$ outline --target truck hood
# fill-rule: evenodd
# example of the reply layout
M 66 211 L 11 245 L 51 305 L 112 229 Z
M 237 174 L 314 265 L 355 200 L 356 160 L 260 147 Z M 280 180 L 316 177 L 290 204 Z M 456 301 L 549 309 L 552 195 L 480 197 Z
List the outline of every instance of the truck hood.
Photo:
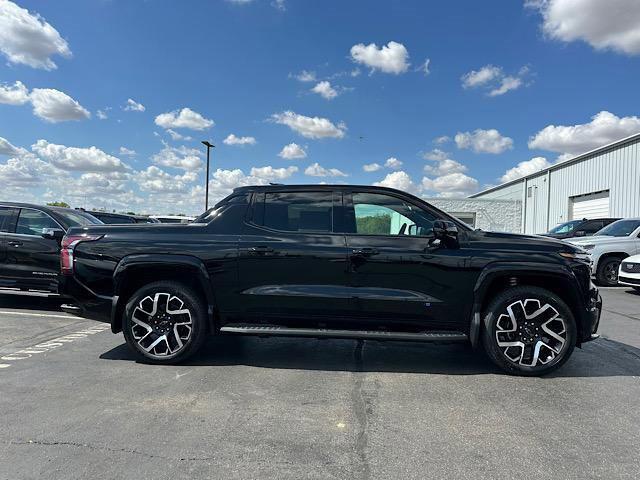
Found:
M 530 235 L 507 233 L 477 231 L 473 231 L 471 235 L 472 241 L 487 243 L 488 249 L 491 244 L 498 244 L 503 247 L 511 248 L 517 250 L 524 246 L 530 249 L 533 247 L 542 251 L 548 251 L 574 250 L 576 247 L 564 241 L 553 238 L 536 235 Z
M 622 237 L 600 236 L 589 236 L 591 237 L 575 238 L 565 240 L 570 243 L 578 246 L 589 245 L 600 245 L 615 244 L 627 241 L 630 237 Z

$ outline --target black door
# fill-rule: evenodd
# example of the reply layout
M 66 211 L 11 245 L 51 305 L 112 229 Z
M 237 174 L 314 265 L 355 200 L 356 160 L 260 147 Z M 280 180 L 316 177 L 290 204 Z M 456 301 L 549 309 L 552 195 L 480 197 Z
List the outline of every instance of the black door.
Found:
M 14 219 L 16 210 L 10 207 L 0 206 L 0 286 L 8 286 L 12 282 L 5 278 L 6 270 L 6 264 L 7 256 L 6 251 L 7 233 L 13 230 Z
M 349 253 L 350 281 L 358 301 L 359 317 L 371 325 L 391 329 L 417 331 L 428 329 L 447 329 L 454 330 L 468 324 L 470 308 L 473 302 L 473 277 L 465 271 L 466 255 L 463 248 L 448 248 L 433 238 L 432 231 L 433 222 L 438 218 L 436 213 L 417 205 L 407 198 L 390 194 L 370 193 L 363 191 L 353 191 L 352 195 L 345 194 L 346 227 L 349 232 L 346 236 Z
M 47 214 L 38 210 L 27 208 L 21 208 L 18 213 L 17 221 L 11 231 L 5 234 L 6 255 L 2 277 L 9 285 L 21 288 L 41 289 L 56 292 L 59 269 L 59 246 L 56 240 L 42 238 L 42 230 L 46 228 L 61 229 L 60 225 Z
M 347 280 L 346 265 L 347 253 L 344 234 L 334 234 L 334 204 L 341 203 L 341 195 L 328 191 L 291 191 L 283 192 L 271 191 L 254 194 L 250 216 L 245 225 L 239 244 L 239 310 L 243 318 L 268 323 L 311 327 L 330 322 L 338 322 L 350 313 L 351 301 Z

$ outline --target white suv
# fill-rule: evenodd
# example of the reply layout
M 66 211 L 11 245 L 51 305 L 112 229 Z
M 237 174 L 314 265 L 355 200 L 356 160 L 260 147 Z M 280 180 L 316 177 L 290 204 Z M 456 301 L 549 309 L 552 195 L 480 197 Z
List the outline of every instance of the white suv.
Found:
M 621 263 L 619 270 L 618 277 L 619 284 L 633 287 L 636 291 L 640 291 L 640 255 L 635 255 L 624 259 Z
M 607 286 L 618 286 L 618 273 L 621 261 L 629 256 L 640 254 L 640 217 L 630 219 L 622 219 L 612 223 L 597 232 L 592 237 L 569 239 L 570 243 L 581 247 L 590 253 L 592 261 L 592 273 L 600 285 Z

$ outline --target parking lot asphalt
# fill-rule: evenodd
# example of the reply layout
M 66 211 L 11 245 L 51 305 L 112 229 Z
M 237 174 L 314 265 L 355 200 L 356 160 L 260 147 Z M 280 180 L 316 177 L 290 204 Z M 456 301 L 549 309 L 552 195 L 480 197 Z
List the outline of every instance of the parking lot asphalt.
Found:
M 107 326 L 61 313 L 58 298 L 0 294 L 0 479 L 202 479 L 227 479 L 510 478 L 640 478 L 640 295 L 625 288 L 603 289 L 604 308 L 599 339 L 576 350 L 569 362 L 555 374 L 542 378 L 511 377 L 498 372 L 485 357 L 465 346 L 363 341 L 228 337 L 211 339 L 205 352 L 181 366 L 155 366 L 136 363 L 120 335 L 112 335 Z

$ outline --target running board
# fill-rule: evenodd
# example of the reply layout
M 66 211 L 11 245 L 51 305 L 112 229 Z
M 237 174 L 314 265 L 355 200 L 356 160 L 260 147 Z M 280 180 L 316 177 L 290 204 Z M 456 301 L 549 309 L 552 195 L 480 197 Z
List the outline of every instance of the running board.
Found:
M 226 333 L 272 336 L 312 337 L 317 338 L 322 337 L 331 338 L 354 339 L 383 340 L 397 340 L 427 342 L 465 342 L 469 340 L 466 334 L 459 332 L 398 332 L 362 330 L 325 329 L 303 328 L 294 328 L 278 326 L 267 326 L 252 324 L 227 324 L 219 330 Z

